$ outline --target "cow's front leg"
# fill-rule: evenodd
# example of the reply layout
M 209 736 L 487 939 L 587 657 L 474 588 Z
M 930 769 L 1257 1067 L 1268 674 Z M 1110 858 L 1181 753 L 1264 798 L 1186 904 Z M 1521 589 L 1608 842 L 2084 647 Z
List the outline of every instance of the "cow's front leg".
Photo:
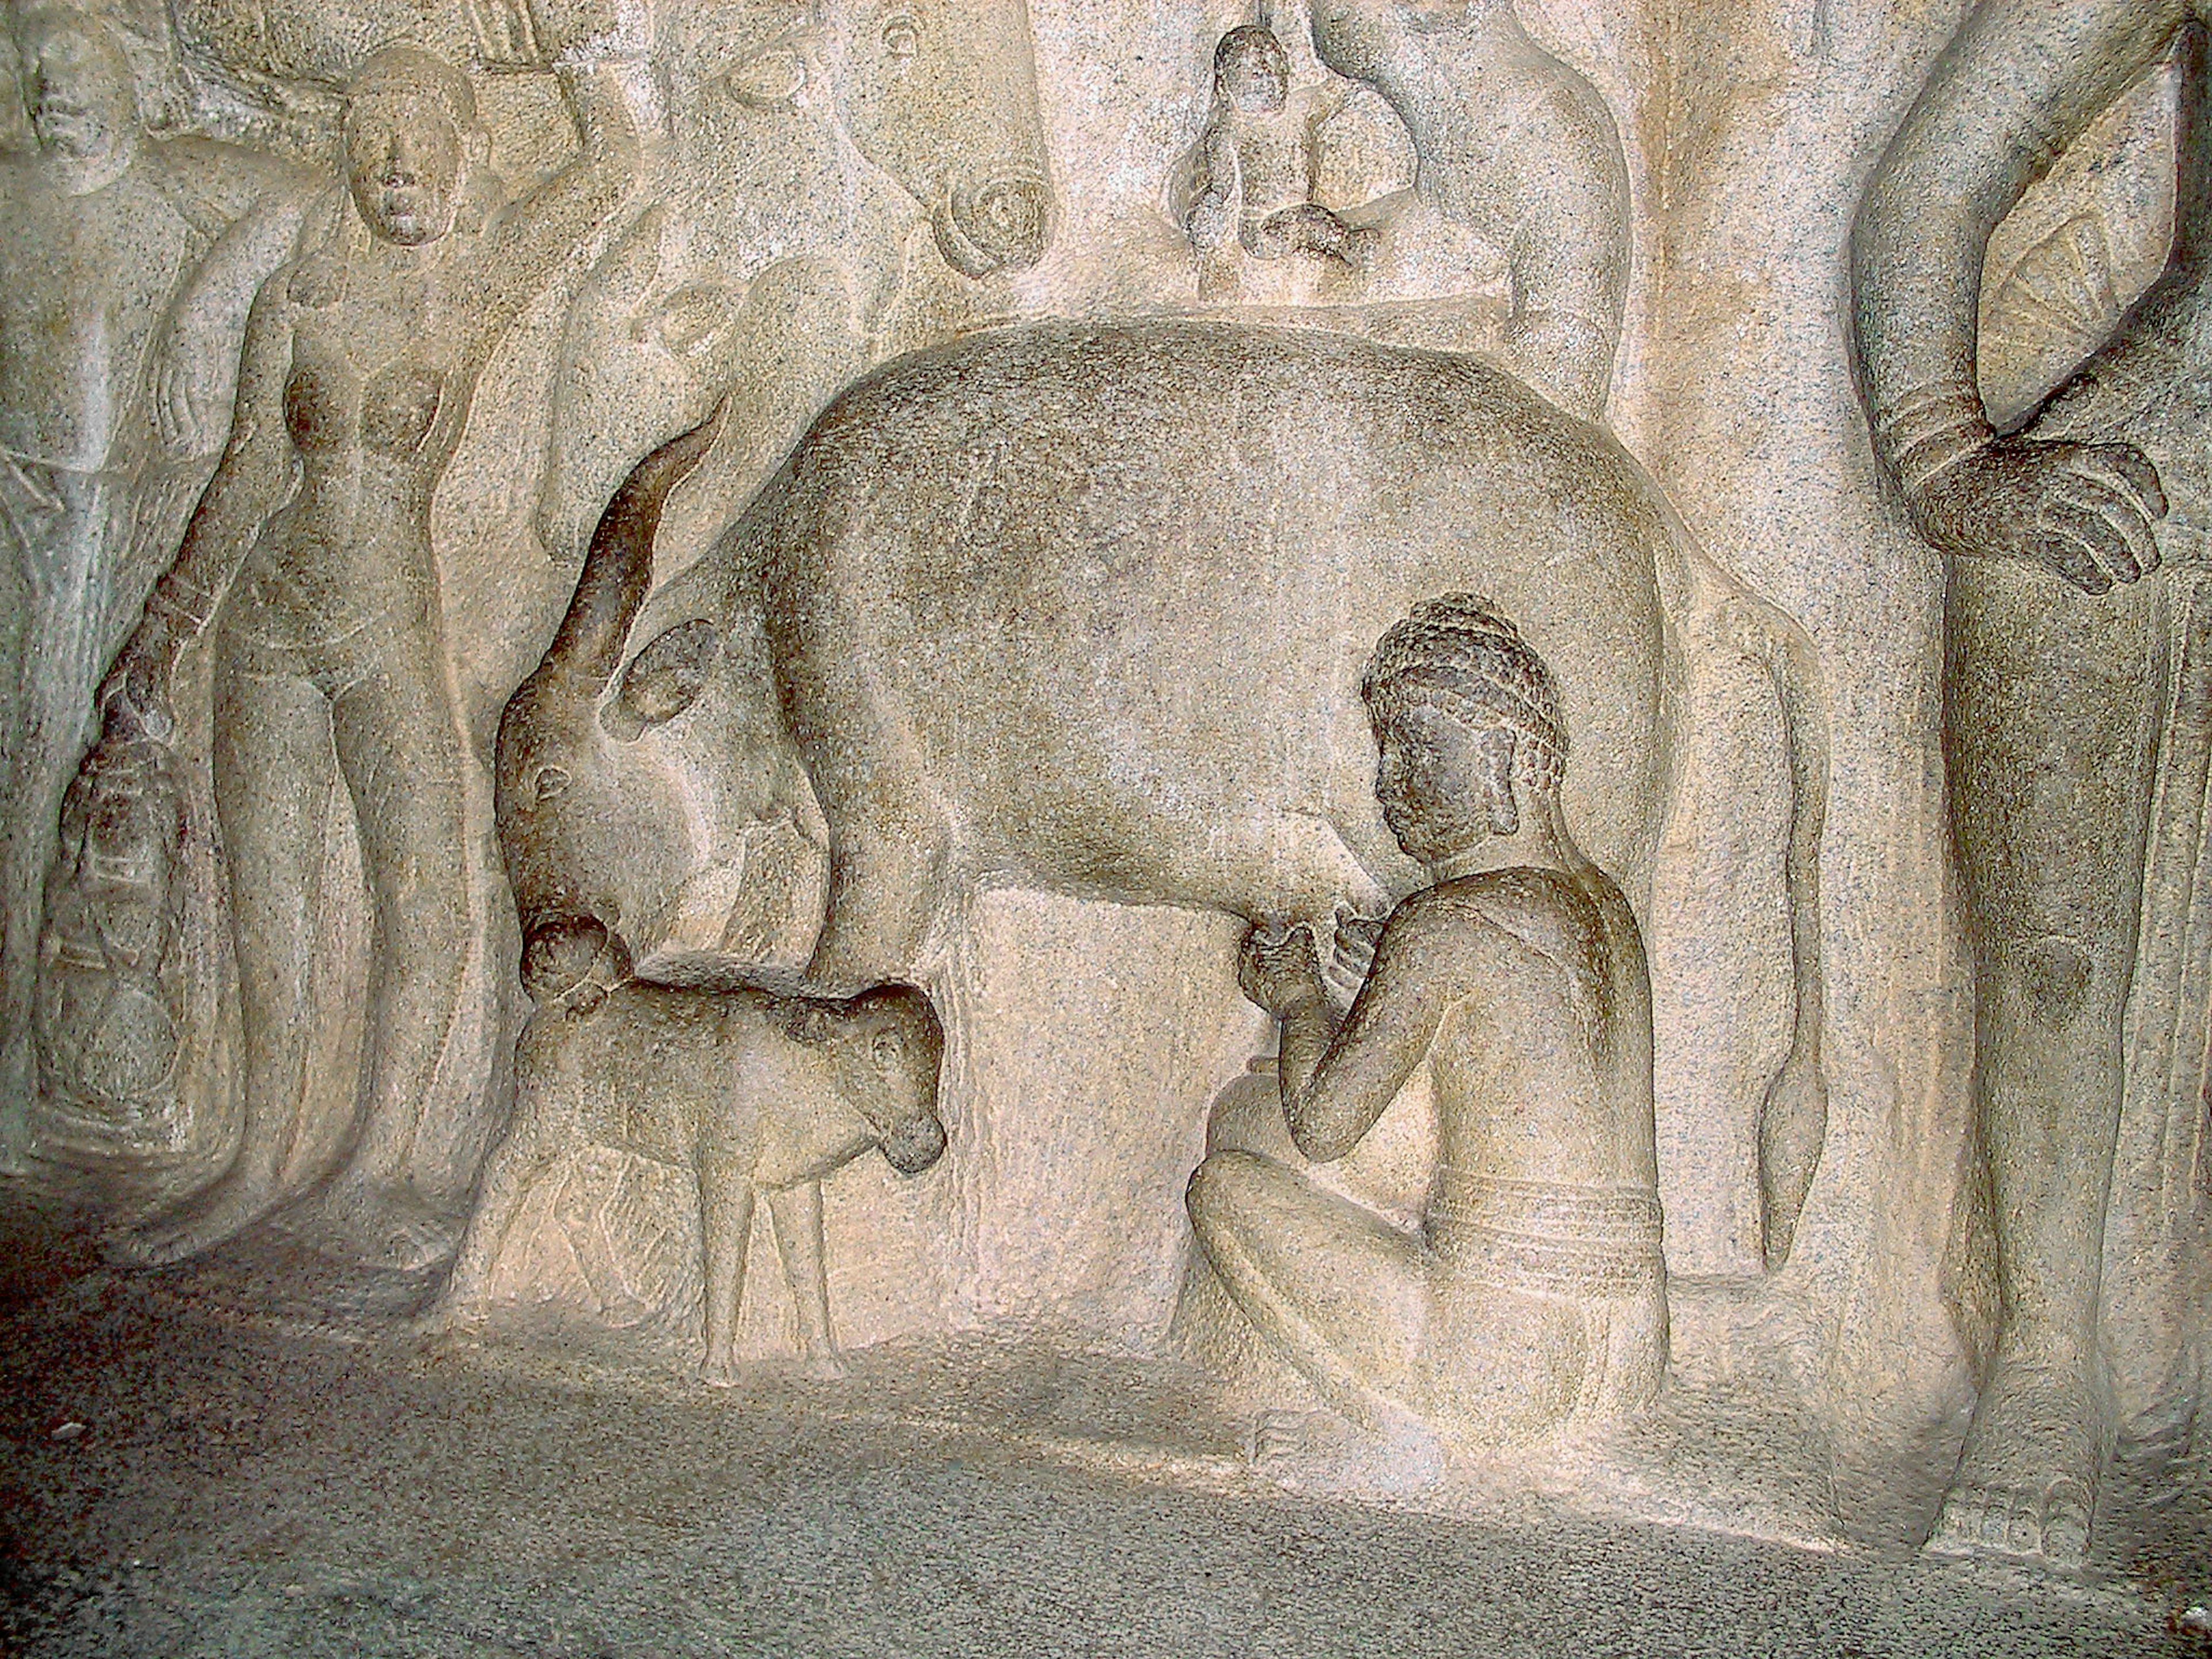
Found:
M 827 1380 L 844 1376 L 844 1369 L 830 1332 L 827 1297 L 821 1192 L 819 1182 L 809 1179 L 768 1194 L 779 1252 L 795 1310 L 803 1370 L 809 1376 Z
M 736 1382 L 735 1338 L 753 1212 L 754 1188 L 749 1167 L 726 1154 L 709 1150 L 702 1152 L 697 1168 L 702 1251 L 704 1357 L 700 1376 L 711 1386 L 726 1387 Z
M 830 890 L 824 923 L 805 974 L 808 988 L 818 995 L 844 997 L 885 982 L 914 981 L 931 921 L 946 896 L 946 839 L 938 825 L 917 819 L 914 822 L 868 823 L 833 833 Z

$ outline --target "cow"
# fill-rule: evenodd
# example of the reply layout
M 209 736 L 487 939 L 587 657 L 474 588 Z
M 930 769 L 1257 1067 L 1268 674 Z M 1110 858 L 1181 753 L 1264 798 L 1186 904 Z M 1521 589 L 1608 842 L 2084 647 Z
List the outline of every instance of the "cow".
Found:
M 1788 866 L 1798 1008 L 1791 1051 L 1768 1086 L 1760 1133 L 1770 1261 L 1783 1259 L 1825 1134 L 1817 852 L 1826 791 L 1817 671 L 1802 633 L 1699 554 L 1654 483 L 1614 440 L 1486 362 L 1307 331 L 1158 320 L 1037 323 L 976 335 L 887 365 L 837 398 L 668 604 L 656 597 L 650 641 L 631 654 L 627 636 L 649 581 L 650 535 L 603 536 L 543 673 L 566 675 L 576 740 L 617 743 L 680 714 L 707 684 L 718 642 L 730 673 L 754 676 L 757 716 L 738 749 L 781 763 L 758 733 L 775 726 L 801 768 L 827 838 L 829 901 L 805 979 L 821 995 L 921 975 L 938 927 L 987 883 L 1230 913 L 1261 927 L 1382 914 L 1419 883 L 1376 807 L 1358 673 L 1382 629 L 1423 598 L 1479 588 L 1516 620 L 1559 681 L 1573 749 L 1562 798 L 1571 836 L 1643 905 L 1668 801 L 1682 653 L 1723 641 L 1769 664 L 1788 726 L 1794 799 Z M 546 842 L 586 832 L 612 805 L 575 783 L 582 751 L 554 743 L 522 753 L 501 776 L 502 823 L 532 817 Z M 572 862 L 514 875 L 525 919 L 611 902 L 607 884 L 580 891 Z M 625 802 L 626 848 L 651 845 L 645 812 Z M 641 465 L 634 486 L 668 465 L 665 453 Z

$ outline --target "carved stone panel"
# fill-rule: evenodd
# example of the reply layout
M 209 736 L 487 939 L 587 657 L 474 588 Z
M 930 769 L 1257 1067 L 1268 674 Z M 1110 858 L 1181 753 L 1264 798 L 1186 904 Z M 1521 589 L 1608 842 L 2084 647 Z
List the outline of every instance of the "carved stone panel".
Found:
M 424 1337 L 478 1357 L 518 1342 L 596 1387 L 744 1385 L 786 1361 L 815 1381 L 985 1342 L 1016 1372 L 1069 1347 L 1110 1352 L 1249 1424 L 1237 1468 L 1297 1486 L 1451 1504 L 1479 1488 L 1830 1547 L 1859 1540 L 2081 1568 L 2185 1480 L 2204 1381 L 2212 934 L 2197 897 L 2212 754 L 2205 458 L 2206 20 L 2182 0 L 1899 7 L 1862 0 L 20 0 L 8 10 L 0 160 L 0 1151 L 9 1176 L 96 1206 L 117 1261 L 202 1274 L 283 1248 L 410 1307 Z M 1184 1479 L 1198 1449 L 1100 1442 L 1069 1455 Z

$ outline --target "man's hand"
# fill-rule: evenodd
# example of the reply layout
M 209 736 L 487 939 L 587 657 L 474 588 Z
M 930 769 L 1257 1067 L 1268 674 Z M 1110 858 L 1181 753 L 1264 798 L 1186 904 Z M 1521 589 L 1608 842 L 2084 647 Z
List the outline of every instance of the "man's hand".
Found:
M 2106 592 L 2117 583 L 2132 582 L 2158 568 L 2160 555 L 2153 528 L 2168 509 L 2154 467 L 2131 446 L 1997 439 L 1933 474 L 1911 496 L 1911 507 L 1922 531 L 1936 547 L 1959 556 L 2011 559 L 2046 568 L 2091 594 Z
M 103 714 L 102 742 L 142 736 L 163 743 L 170 741 L 174 726 L 170 690 L 178 642 L 164 618 L 151 611 L 131 636 L 100 687 L 96 702 Z
M 1280 1018 L 1324 1000 L 1326 994 L 1314 938 L 1310 927 L 1301 923 L 1279 937 L 1271 937 L 1256 928 L 1248 932 L 1239 953 L 1238 986 L 1249 1000 Z

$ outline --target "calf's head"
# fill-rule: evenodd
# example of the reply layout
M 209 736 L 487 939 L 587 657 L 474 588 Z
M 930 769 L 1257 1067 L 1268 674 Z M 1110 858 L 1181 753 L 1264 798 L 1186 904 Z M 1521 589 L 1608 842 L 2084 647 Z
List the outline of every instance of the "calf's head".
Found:
M 866 991 L 839 1006 L 832 1039 L 842 1094 L 867 1126 L 887 1161 L 902 1175 L 918 1174 L 932 1166 L 942 1156 L 947 1138 L 935 1106 L 943 1048 L 942 1024 L 926 995 L 913 986 L 883 986 Z

